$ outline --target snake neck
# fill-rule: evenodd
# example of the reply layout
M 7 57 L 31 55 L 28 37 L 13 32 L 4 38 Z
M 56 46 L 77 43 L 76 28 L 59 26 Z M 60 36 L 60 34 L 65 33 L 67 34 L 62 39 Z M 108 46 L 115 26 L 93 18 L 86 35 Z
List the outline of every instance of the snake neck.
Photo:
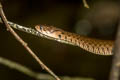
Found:
M 91 38 L 90 38 L 76 34 L 64 31 L 62 33 L 58 35 L 58 38 L 59 36 L 58 41 L 61 42 L 69 44 L 80 47 L 85 50 L 90 52 L 93 53 L 101 55 L 112 55 L 113 43 L 113 41 L 107 40 L 102 40 Z

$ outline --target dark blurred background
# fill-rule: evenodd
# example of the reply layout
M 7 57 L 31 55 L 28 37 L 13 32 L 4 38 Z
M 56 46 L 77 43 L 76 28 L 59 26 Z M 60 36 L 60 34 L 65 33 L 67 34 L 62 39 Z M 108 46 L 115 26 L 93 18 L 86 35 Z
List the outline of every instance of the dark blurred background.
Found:
M 78 34 L 96 38 L 101 39 L 109 39 L 113 40 L 115 39 L 115 35 L 118 22 L 118 18 L 120 13 L 119 10 L 120 6 L 119 5 L 120 0 L 87 0 L 88 3 L 90 7 L 90 9 L 84 8 L 82 0 L 1 0 L 5 14 L 9 21 L 11 21 L 15 23 L 29 27 L 34 28 L 35 25 L 39 24 L 43 24 L 52 25 L 63 29 L 70 32 L 78 33 Z M 17 30 L 15 30 L 31 48 L 42 61 L 59 76 L 82 77 L 90 77 L 95 79 L 96 80 L 108 80 L 112 61 L 112 56 L 102 56 L 93 54 L 86 51 L 78 47 L 60 43 L 46 39 L 45 39 L 28 34 Z M 42 70 L 40 66 L 33 58 L 23 47 L 6 29 L 3 24 L 0 24 L 0 37 L 1 35 L 0 42 L 1 46 L 0 47 L 0 56 L 9 59 L 26 66 L 33 70 L 37 72 L 48 73 L 43 70 Z M 0 80 L 34 80 L 34 79 L 28 76 L 24 75 L 24 74 L 13 69 L 11 69 L 1 64 L 0 65 Z

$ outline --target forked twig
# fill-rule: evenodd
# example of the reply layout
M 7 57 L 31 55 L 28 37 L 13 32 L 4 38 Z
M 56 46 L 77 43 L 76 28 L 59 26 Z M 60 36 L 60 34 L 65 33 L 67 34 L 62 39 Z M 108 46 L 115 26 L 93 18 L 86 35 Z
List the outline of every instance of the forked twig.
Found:
M 0 15 L 3 21 L 3 22 L 12 35 L 21 43 L 24 47 L 34 58 L 41 66 L 43 69 L 44 69 L 50 74 L 57 80 L 61 80 L 60 79 L 57 75 L 53 74 L 55 73 L 53 72 L 40 60 L 35 54 L 28 46 L 27 43 L 22 40 L 17 34 L 10 26 L 7 21 L 7 18 L 6 18 L 2 8 L 2 4 L 0 2 Z

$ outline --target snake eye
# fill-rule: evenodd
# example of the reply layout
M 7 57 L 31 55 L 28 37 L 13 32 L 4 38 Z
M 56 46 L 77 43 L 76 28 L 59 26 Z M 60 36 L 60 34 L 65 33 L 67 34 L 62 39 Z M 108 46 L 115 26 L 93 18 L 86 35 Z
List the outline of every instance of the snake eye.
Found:
M 43 25 L 40 25 L 40 29 L 41 31 L 43 27 L 41 26 Z

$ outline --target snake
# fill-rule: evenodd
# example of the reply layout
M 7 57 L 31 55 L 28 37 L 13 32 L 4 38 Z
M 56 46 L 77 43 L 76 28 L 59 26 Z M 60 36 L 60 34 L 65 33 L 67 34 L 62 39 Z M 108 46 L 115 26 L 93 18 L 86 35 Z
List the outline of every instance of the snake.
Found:
M 41 25 L 37 25 L 36 24 L 35 29 L 42 34 L 44 34 L 44 36 L 49 37 L 59 42 L 68 44 L 72 45 L 77 46 L 89 52 L 100 55 L 111 55 L 113 54 L 112 49 L 113 49 L 113 45 L 114 41 L 110 40 L 103 40 L 92 38 L 90 38 L 86 36 L 81 35 L 74 33 L 70 33 L 72 32 L 65 31 L 59 28 L 54 27 L 54 26 Z
M 55 26 L 41 25 L 37 25 L 36 24 L 35 29 L 30 28 L 23 26 L 17 24 L 9 21 L 8 20 L 8 24 L 12 27 L 20 31 L 22 31 L 30 34 L 35 35 L 39 37 L 46 38 L 52 40 L 57 41 L 61 43 L 69 44 L 75 46 L 77 46 L 89 52 L 99 55 L 113 55 L 113 47 L 114 41 L 110 40 L 102 40 L 94 38 L 89 38 L 89 37 L 77 34 L 66 31 L 59 28 L 53 27 Z M 2 23 L 1 17 L 0 19 L 0 23 Z

